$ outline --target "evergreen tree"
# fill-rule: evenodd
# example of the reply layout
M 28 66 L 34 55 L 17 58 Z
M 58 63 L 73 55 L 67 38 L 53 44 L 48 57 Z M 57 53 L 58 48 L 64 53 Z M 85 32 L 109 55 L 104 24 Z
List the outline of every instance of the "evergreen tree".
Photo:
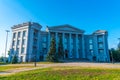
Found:
M 47 61 L 55 62 L 59 61 L 58 60 L 56 52 L 56 43 L 54 38 L 52 38 L 50 46 L 50 49 L 47 56 Z
M 16 55 L 14 55 L 12 59 L 12 63 L 11 61 L 12 64 L 18 63 L 18 59 Z
M 58 47 L 58 57 L 59 59 L 63 59 L 64 57 L 64 52 L 63 43 L 61 35 L 59 40 Z

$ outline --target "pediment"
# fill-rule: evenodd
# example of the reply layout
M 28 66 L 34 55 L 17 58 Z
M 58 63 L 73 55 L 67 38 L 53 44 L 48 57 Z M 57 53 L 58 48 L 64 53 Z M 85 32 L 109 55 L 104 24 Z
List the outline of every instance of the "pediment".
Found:
M 63 31 L 76 32 L 84 33 L 84 30 L 79 29 L 67 24 L 66 25 L 62 25 L 50 27 L 48 27 L 48 30 L 52 31 L 50 30 L 57 31 Z

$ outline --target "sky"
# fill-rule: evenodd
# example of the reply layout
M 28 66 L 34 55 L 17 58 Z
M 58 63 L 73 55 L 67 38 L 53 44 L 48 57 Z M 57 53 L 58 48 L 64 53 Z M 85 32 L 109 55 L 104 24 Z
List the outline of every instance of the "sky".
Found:
M 8 37 L 8 44 L 7 51 L 8 49 L 9 51 L 12 38 L 12 33 L 11 28 L 13 25 L 21 23 L 30 21 L 35 22 L 37 22 L 43 26 L 42 30 L 45 30 L 46 26 L 51 26 L 65 24 L 69 24 L 76 27 L 77 28 L 85 30 L 85 34 L 92 34 L 94 31 L 100 29 L 109 31 L 108 32 L 108 38 L 109 48 L 116 48 L 118 43 L 118 38 L 120 38 L 120 0 L 0 0 L 0 56 L 4 56 L 5 50 L 5 46 L 6 34 L 5 30 L 10 30 Z

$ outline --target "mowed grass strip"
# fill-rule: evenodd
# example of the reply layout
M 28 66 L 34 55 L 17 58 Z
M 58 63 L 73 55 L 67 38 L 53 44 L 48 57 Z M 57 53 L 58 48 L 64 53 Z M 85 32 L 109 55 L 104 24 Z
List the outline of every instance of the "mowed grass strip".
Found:
M 49 67 L 51 68 L 47 68 L 34 70 L 23 72 L 18 73 L 13 75 L 4 76 L 0 76 L 0 80 L 120 80 L 120 69 L 105 69 L 101 68 L 103 69 L 93 68 L 88 68 L 72 67 Z
M 17 69 L 22 68 L 33 68 L 30 66 L 10 66 L 4 65 L 6 66 L 0 66 L 0 72 L 5 71 Z

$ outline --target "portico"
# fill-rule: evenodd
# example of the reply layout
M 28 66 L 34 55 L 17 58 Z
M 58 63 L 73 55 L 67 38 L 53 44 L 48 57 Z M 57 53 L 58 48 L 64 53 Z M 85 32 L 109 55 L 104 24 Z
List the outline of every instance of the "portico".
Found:
M 80 30 L 73 27 L 69 25 L 63 25 L 65 26 L 60 27 L 62 26 L 58 27 L 60 26 L 51 27 L 47 27 L 48 29 L 47 28 L 48 34 L 48 41 L 49 39 L 48 44 L 49 44 L 48 47 L 49 49 L 50 45 L 50 41 L 52 37 L 54 37 L 56 41 L 56 51 L 58 47 L 58 42 L 60 38 L 61 35 L 63 44 L 64 50 L 64 58 L 70 58 L 68 59 L 72 58 L 70 59 L 75 58 L 79 58 L 77 59 L 82 58 L 84 58 L 84 54 L 85 56 L 84 51 L 84 39 L 83 41 L 84 37 L 83 39 L 84 31 L 82 30 Z

